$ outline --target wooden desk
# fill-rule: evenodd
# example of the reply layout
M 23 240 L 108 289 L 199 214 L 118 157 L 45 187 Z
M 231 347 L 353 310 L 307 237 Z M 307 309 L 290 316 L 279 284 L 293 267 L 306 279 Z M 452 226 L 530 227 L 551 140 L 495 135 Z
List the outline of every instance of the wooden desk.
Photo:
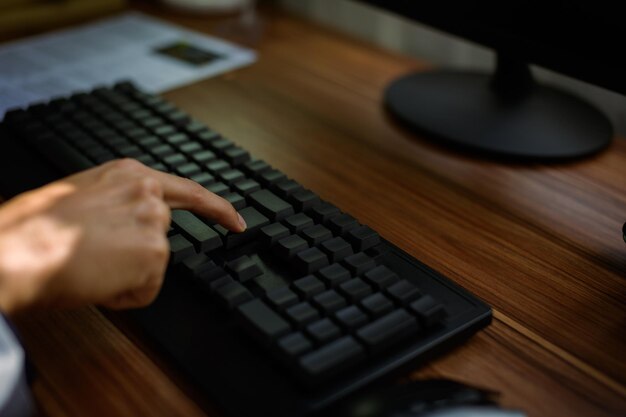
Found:
M 531 416 L 617 416 L 626 414 L 626 247 L 621 236 L 621 223 L 626 220 L 626 141 L 619 139 L 603 154 L 581 162 L 554 166 L 506 165 L 473 159 L 438 148 L 403 131 L 386 119 L 380 104 L 381 90 L 395 77 L 426 65 L 416 60 L 393 54 L 283 14 L 271 13 L 260 49 L 260 61 L 252 67 L 170 92 L 165 96 L 203 121 L 381 232 L 386 238 L 486 300 L 494 309 L 494 323 L 461 347 L 412 374 L 413 378 L 435 376 L 452 378 L 501 391 L 503 404 L 525 410 Z M 218 416 L 171 367 L 138 340 L 118 329 L 99 310 L 91 309 L 35 315 L 18 321 L 23 339 L 40 374 L 34 390 L 45 416 Z M 205 21 L 194 17 L 171 17 L 172 21 L 203 31 L 208 27 Z

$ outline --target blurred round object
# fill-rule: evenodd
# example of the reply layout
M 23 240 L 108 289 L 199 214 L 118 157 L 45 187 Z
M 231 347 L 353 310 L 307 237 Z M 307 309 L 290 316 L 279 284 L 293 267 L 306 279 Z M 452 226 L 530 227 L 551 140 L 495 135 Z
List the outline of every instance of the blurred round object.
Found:
M 181 10 L 192 12 L 210 13 L 213 12 L 224 12 L 237 11 L 246 5 L 249 0 L 161 0 L 163 4 Z

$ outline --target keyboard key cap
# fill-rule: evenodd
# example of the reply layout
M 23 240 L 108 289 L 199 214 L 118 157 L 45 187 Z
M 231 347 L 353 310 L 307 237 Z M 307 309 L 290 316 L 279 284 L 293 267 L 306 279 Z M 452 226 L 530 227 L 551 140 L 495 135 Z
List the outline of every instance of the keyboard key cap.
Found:
M 244 287 L 241 283 L 234 281 L 233 282 L 223 285 L 216 289 L 215 294 L 219 302 L 228 309 L 231 310 L 245 302 L 252 300 L 253 296 L 248 289 Z
M 344 267 L 337 263 L 324 267 L 317 272 L 318 276 L 325 282 L 325 284 L 331 288 L 336 288 L 338 285 L 351 279 L 350 272 Z
M 297 211 L 304 211 L 308 210 L 317 205 L 321 203 L 320 198 L 316 194 L 309 190 L 304 189 L 294 193 L 289 197 L 289 201 L 293 204 Z
M 225 249 L 230 249 L 250 241 L 254 239 L 258 234 L 261 228 L 269 223 L 268 219 L 252 207 L 247 207 L 240 210 L 239 213 L 244 219 L 247 225 L 246 231 L 239 233 L 230 232 L 221 225 L 215 225 L 214 228 L 217 233 L 221 236 Z
M 271 220 L 274 221 L 279 221 L 288 216 L 294 213 L 293 207 L 286 202 L 267 190 L 261 190 L 251 193 L 248 197 L 252 205 L 254 205 L 257 209 Z
M 363 279 L 370 284 L 375 287 L 379 291 L 384 289 L 398 281 L 399 281 L 399 277 L 392 271 L 384 265 L 380 265 L 368 271 L 363 274 Z
M 253 192 L 257 191 L 261 189 L 261 187 L 259 183 L 251 179 L 244 179 L 234 183 L 232 186 L 233 189 L 242 195 L 246 196 Z
M 299 214 L 292 215 L 288 217 L 283 220 L 283 224 L 289 228 L 291 232 L 295 234 L 308 227 L 313 226 L 313 220 L 308 216 L 303 213 L 297 213 Z
M 340 310 L 335 313 L 334 317 L 337 323 L 342 327 L 348 331 L 353 331 L 353 330 L 362 326 L 368 322 L 368 317 L 359 307 L 355 305 L 351 305 Z
M 279 352 L 283 355 L 291 358 L 295 358 L 304 354 L 312 350 L 313 345 L 309 339 L 301 332 L 297 332 L 284 336 L 278 340 L 277 345 Z
M 262 274 L 263 272 L 259 265 L 252 259 L 248 255 L 244 255 L 240 257 L 229 262 L 227 262 L 226 267 L 229 272 L 239 281 L 244 282 L 257 276 Z
M 294 268 L 301 274 L 310 274 L 314 273 L 323 267 L 329 265 L 328 257 L 319 249 L 315 247 L 300 251 L 294 256 L 293 261 Z
M 183 164 L 176 167 L 175 170 L 176 174 L 182 177 L 184 177 L 188 178 L 194 175 L 201 173 L 201 169 L 200 166 L 193 162 L 189 162 L 184 164 Z
M 325 318 L 313 323 L 312 323 L 307 326 L 305 330 L 306 332 L 316 344 L 320 345 L 325 344 L 341 336 L 341 332 L 340 328 L 333 323 L 329 318 Z
M 335 291 L 331 289 L 323 292 L 314 296 L 312 300 L 311 299 L 312 304 L 322 311 L 324 314 L 329 315 L 334 312 L 346 306 L 347 304 L 346 300 L 340 295 Z
M 425 295 L 410 303 L 409 307 L 409 311 L 416 315 L 417 315 L 419 322 L 425 327 L 431 327 L 442 322 L 447 316 L 447 312 L 443 304 L 439 303 L 430 295 Z
M 250 154 L 246 151 L 239 147 L 235 146 L 225 150 L 223 154 L 225 159 L 233 166 L 238 166 L 250 160 Z
M 366 297 L 360 301 L 360 304 L 365 312 L 366 312 L 373 318 L 377 318 L 385 314 L 390 312 L 394 309 L 394 305 L 391 300 L 390 300 L 381 293 L 379 292 Z
M 278 310 L 283 310 L 287 308 L 300 302 L 298 295 L 288 287 L 284 286 L 285 287 L 280 287 L 269 290 L 266 294 L 267 301 Z
M 220 196 L 224 196 L 230 193 L 231 192 L 229 186 L 221 182 L 216 182 L 211 184 L 207 186 L 205 186 L 206 189 L 211 192 Z
M 412 283 L 405 279 L 403 279 L 386 288 L 385 291 L 393 301 L 402 306 L 406 306 L 410 302 L 420 297 L 421 294 L 418 288 Z
M 195 254 L 183 260 L 180 267 L 184 274 L 190 278 L 196 277 L 200 275 L 207 270 L 214 268 L 216 266 L 215 263 L 204 254 L 200 253 L 201 254 Z
M 354 278 L 339 285 L 338 289 L 350 302 L 355 303 L 361 299 L 372 293 L 372 288 L 362 280 L 358 278 Z
M 209 150 L 202 150 L 204 151 L 194 152 L 193 155 L 189 155 L 192 160 L 201 165 L 205 165 L 205 167 L 207 163 L 216 159 L 216 157 L 215 153 Z
M 406 311 L 402 309 L 394 311 L 359 329 L 356 333 L 356 337 L 365 344 L 370 351 L 376 352 L 403 339 L 414 335 L 418 333 L 420 329 L 419 325 L 415 317 L 412 316 Z
M 285 313 L 288 318 L 292 321 L 297 328 L 302 328 L 306 325 L 316 320 L 320 317 L 319 312 L 307 302 L 305 301 L 287 308 Z
M 277 242 L 281 239 L 290 235 L 289 229 L 282 224 L 278 223 L 274 223 L 269 225 L 262 228 L 260 232 L 260 238 L 266 243 L 271 246 Z
M 200 172 L 202 173 L 195 174 L 190 177 L 192 180 L 200 184 L 205 187 L 206 187 L 216 182 L 214 176 L 206 172 Z
M 296 255 L 296 253 L 308 248 L 307 242 L 298 235 L 292 235 L 287 237 L 280 239 L 273 248 L 276 255 L 284 259 L 288 259 Z
M 173 264 L 179 263 L 186 258 L 190 256 L 195 254 L 194 247 L 192 243 L 180 234 L 177 234 L 172 236 L 168 237 L 170 249 L 170 257 L 169 262 Z
M 323 378 L 327 378 L 335 374 L 345 368 L 357 362 L 365 356 L 365 349 L 355 339 L 350 336 L 345 336 L 305 355 L 300 359 L 299 364 L 305 375 L 311 381 L 318 381 Z
M 260 160 L 252 160 L 254 161 L 249 161 L 245 163 L 241 166 L 241 170 L 247 174 L 255 178 L 259 176 L 262 173 L 271 170 L 271 166 L 264 161 Z
M 348 231 L 346 237 L 346 238 L 353 246 L 356 252 L 360 252 L 370 248 L 381 242 L 380 237 L 378 233 L 377 233 L 367 226 L 362 225 Z
M 347 257 L 343 260 L 343 264 L 346 266 L 353 276 L 359 276 L 372 269 L 376 267 L 375 261 L 370 257 L 363 253 L 356 253 L 358 254 L 351 255 Z
M 210 171 L 213 175 L 216 175 L 224 171 L 230 170 L 231 168 L 230 164 L 227 162 L 223 160 L 214 160 L 205 164 L 205 168 Z
M 172 210 L 172 223 L 189 239 L 193 242 L 198 252 L 207 252 L 218 248 L 222 246 L 222 242 L 217 232 L 212 229 L 190 212 L 183 210 Z
M 288 198 L 288 197 L 296 192 L 301 191 L 303 188 L 299 183 L 294 180 L 290 179 L 286 179 L 279 182 L 275 183 L 272 189 L 277 195 L 284 199 Z
M 245 179 L 244 174 L 240 171 L 236 169 L 230 169 L 228 170 L 222 171 L 217 174 L 218 179 L 224 183 L 230 186 L 237 182 Z
M 281 317 L 262 301 L 258 299 L 254 299 L 239 306 L 237 310 L 243 320 L 245 326 L 251 334 L 264 344 L 269 345 L 274 340 L 281 336 L 286 334 L 290 331 L 291 327 L 288 322 Z
M 353 254 L 352 246 L 346 241 L 342 237 L 338 237 L 325 241 L 320 244 L 320 249 L 327 254 L 331 263 L 339 262 L 348 256 Z
M 260 183 L 266 187 L 269 187 L 283 180 L 287 179 L 286 175 L 280 171 L 275 169 L 269 169 L 262 172 L 258 174 L 257 179 Z
M 316 246 L 323 242 L 332 238 L 332 233 L 327 228 L 322 225 L 318 224 L 304 229 L 299 234 L 312 246 Z
M 342 236 L 347 235 L 348 231 L 359 226 L 358 222 L 351 216 L 344 213 L 339 215 L 331 217 L 325 224 L 332 231 L 335 236 Z
M 298 294 L 304 299 L 308 299 L 322 292 L 326 289 L 323 283 L 319 279 L 312 275 L 308 275 L 304 277 L 294 281 L 292 285 L 294 291 Z
M 244 197 L 238 193 L 234 192 L 230 192 L 232 193 L 225 194 L 224 193 L 223 198 L 227 200 L 235 209 L 239 211 L 246 207 L 246 202 Z

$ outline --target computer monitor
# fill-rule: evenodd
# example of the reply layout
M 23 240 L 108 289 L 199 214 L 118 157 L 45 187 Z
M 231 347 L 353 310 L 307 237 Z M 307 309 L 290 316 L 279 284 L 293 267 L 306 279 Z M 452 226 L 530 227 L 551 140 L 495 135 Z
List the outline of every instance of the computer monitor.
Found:
M 592 105 L 571 93 L 535 82 L 529 64 L 535 64 L 626 95 L 626 65 L 621 57 L 622 43 L 626 38 L 625 23 L 616 3 L 603 0 L 587 1 L 582 0 L 534 2 L 516 0 L 503 2 L 481 1 L 457 2 L 445 0 L 418 1 L 404 0 L 361 0 L 373 5 L 390 10 L 435 28 L 491 48 L 497 53 L 494 74 L 443 70 L 414 73 L 393 81 L 386 91 L 384 101 L 390 113 L 409 126 L 446 144 L 473 151 L 520 160 L 546 161 L 579 158 L 593 154 L 607 147 L 614 135 L 609 119 Z

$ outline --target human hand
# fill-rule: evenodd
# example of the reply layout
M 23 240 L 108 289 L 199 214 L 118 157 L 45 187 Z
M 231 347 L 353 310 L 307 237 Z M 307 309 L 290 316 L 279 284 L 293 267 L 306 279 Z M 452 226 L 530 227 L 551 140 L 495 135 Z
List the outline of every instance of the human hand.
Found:
M 20 195 L 0 207 L 0 309 L 8 314 L 31 308 L 67 307 L 96 303 L 112 308 L 128 308 L 146 305 L 156 297 L 161 286 L 169 255 L 169 248 L 166 235 L 170 222 L 170 209 L 187 209 L 211 219 L 236 232 L 245 231 L 245 223 L 230 203 L 192 181 L 153 170 L 136 161 L 127 159 L 113 161 L 55 182 L 41 188 Z

